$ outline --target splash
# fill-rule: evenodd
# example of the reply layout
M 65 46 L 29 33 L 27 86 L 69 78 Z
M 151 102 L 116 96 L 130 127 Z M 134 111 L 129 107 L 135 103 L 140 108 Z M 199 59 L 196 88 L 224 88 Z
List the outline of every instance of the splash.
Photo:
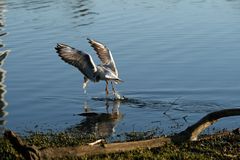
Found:
M 121 96 L 118 92 L 115 91 L 113 94 L 114 95 L 114 99 L 118 100 L 122 100 L 124 98 L 122 97 Z
M 87 95 L 87 91 L 84 87 L 84 94 Z

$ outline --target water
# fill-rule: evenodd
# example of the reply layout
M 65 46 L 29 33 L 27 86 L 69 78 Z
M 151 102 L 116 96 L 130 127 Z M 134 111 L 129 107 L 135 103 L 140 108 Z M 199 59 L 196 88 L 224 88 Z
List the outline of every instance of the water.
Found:
M 130 131 L 144 131 L 158 128 L 161 133 L 167 134 L 181 131 L 209 112 L 225 108 L 231 108 L 240 106 L 240 77 L 239 73 L 240 63 L 239 45 L 240 37 L 240 0 L 162 0 L 158 1 L 150 0 L 120 0 L 72 0 L 68 1 L 60 0 L 12 0 L 6 1 L 0 0 L 0 20 L 5 23 L 0 29 L 8 34 L 0 36 L 4 44 L 2 51 L 11 50 L 2 67 L 5 77 L 2 81 L 1 86 L 6 94 L 2 94 L 1 125 L 2 130 L 8 128 L 21 133 L 31 130 L 45 131 L 51 129 L 55 131 L 74 130 L 94 133 L 101 136 L 113 136 Z M 57 42 L 61 42 L 86 51 L 91 54 L 95 62 L 99 63 L 97 56 L 87 42 L 87 37 L 102 41 L 111 49 L 119 71 L 120 77 L 125 82 L 118 85 L 116 89 L 122 95 L 129 99 L 124 102 L 115 102 L 105 99 L 105 82 L 89 84 L 86 96 L 82 88 L 83 76 L 73 67 L 63 62 L 56 54 L 54 48 Z M 239 116 L 218 122 L 214 127 L 219 128 L 234 128 L 239 127 Z M 77 115 L 85 112 L 85 110 L 90 110 L 93 115 L 86 117 Z

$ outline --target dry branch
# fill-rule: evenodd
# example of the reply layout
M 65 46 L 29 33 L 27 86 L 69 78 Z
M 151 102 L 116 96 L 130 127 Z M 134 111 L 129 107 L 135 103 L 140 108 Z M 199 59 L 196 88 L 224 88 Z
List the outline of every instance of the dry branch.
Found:
M 41 151 L 42 157 L 47 158 L 53 158 L 59 157 L 57 158 L 68 156 L 75 156 L 73 157 L 79 156 L 90 155 L 103 154 L 112 153 L 123 152 L 132 150 L 137 149 L 142 149 L 159 147 L 163 146 L 166 144 L 171 142 L 171 139 L 162 137 L 162 138 L 153 139 L 149 140 L 141 141 L 130 142 L 120 143 L 116 143 L 106 144 L 102 146 L 86 146 L 72 147 L 52 148 L 45 149 Z
M 189 127 L 185 130 L 176 135 L 173 139 L 177 142 L 181 142 L 188 141 L 188 140 L 193 141 L 197 140 L 199 134 L 214 123 L 218 121 L 220 119 L 225 117 L 234 116 L 239 116 L 240 114 L 240 108 L 235 108 L 233 109 L 226 109 L 218 111 L 212 112 L 208 114 L 201 119 L 196 123 L 193 125 Z

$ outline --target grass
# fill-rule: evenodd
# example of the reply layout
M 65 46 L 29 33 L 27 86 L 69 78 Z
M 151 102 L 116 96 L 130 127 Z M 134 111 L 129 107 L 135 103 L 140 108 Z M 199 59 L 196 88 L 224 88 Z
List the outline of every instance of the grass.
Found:
M 163 147 L 150 149 L 138 150 L 127 152 L 115 154 L 109 154 L 91 157 L 85 157 L 82 159 L 104 159 L 108 160 L 113 159 L 120 159 L 118 160 L 125 159 L 164 159 L 179 160 L 183 159 L 184 160 L 192 159 L 207 160 L 211 159 L 216 160 L 236 159 L 236 160 L 240 158 L 240 135 L 227 135 L 229 136 L 219 137 L 214 137 L 214 136 L 210 139 L 202 140 L 194 142 L 190 142 L 184 143 L 180 145 L 170 144 Z

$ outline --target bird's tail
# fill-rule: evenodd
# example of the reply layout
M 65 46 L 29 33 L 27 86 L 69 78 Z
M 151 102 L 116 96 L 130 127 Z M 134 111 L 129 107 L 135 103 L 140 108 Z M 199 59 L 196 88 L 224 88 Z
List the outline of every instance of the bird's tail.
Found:
M 124 81 L 118 78 L 119 79 L 114 79 L 114 82 L 118 84 L 121 83 L 125 82 Z

